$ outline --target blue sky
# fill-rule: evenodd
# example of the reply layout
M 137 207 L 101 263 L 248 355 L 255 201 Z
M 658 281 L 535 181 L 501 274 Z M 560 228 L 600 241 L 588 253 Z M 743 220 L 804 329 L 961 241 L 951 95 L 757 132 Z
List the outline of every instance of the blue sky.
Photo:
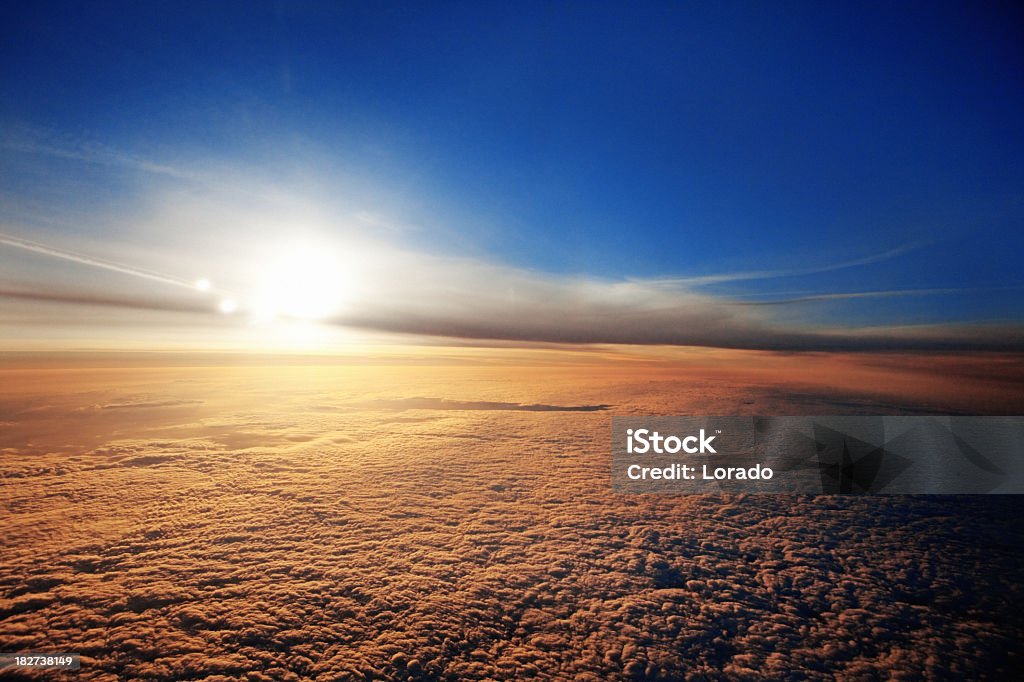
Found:
M 457 3 L 354 5 L 305 3 L 135 3 L 28 3 L 7 12 L 0 36 L 0 122 L 6 130 L 0 155 L 6 231 L 60 240 L 63 232 L 124 233 L 103 220 L 113 212 L 133 213 L 156 184 L 190 183 L 193 170 L 232 167 L 311 195 L 343 197 L 348 206 L 408 226 L 402 246 L 438 255 L 465 256 L 557 277 L 589 277 L 608 282 L 770 272 L 771 277 L 729 277 L 697 284 L 703 294 L 750 302 L 792 300 L 802 321 L 846 326 L 1021 321 L 1024 206 L 1024 20 L 1012 4 L 906 3 L 897 7 L 825 6 L 821 3 Z M 886 296 L 825 299 L 827 295 L 875 291 Z

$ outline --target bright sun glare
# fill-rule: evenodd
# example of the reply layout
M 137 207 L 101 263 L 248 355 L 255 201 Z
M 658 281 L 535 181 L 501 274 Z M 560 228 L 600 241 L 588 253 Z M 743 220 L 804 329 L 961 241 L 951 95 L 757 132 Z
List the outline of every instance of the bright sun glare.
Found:
M 329 248 L 315 248 L 311 246 L 299 246 L 284 250 L 256 273 L 257 281 L 252 304 L 254 320 L 266 321 L 282 318 L 301 320 L 322 320 L 336 314 L 344 302 L 347 290 L 345 269 Z

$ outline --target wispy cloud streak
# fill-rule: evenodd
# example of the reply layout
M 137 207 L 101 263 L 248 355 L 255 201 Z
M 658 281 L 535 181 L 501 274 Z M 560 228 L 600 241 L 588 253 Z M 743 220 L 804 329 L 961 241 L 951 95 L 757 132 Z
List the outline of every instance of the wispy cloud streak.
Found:
M 646 280 L 650 284 L 667 288 L 683 286 L 701 286 L 740 281 L 783 278 L 825 273 L 883 262 L 897 257 L 922 247 L 926 243 L 917 241 L 905 244 L 882 252 L 843 262 L 804 268 L 791 268 L 716 274 L 691 277 Z
M 121 167 L 182 180 L 202 180 L 203 178 L 191 171 L 137 157 L 95 142 L 85 142 L 69 143 L 65 141 L 53 142 L 50 134 L 38 129 L 22 127 L 0 138 L 0 147 L 7 150 L 42 155 L 87 163 Z
M 770 306 L 858 299 L 889 298 L 924 296 L 951 295 L 992 291 L 1008 291 L 1024 289 L 1024 285 L 1001 287 L 942 288 L 906 289 L 887 290 L 856 292 L 843 292 L 814 294 L 769 300 L 745 300 L 735 301 L 735 305 L 752 306 Z

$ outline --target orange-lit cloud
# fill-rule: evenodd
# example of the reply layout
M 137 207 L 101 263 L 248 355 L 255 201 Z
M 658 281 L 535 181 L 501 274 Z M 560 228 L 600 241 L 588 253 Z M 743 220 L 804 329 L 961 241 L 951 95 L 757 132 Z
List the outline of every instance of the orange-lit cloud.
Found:
M 1007 594 L 1023 579 L 1016 503 L 1006 497 L 659 497 L 611 495 L 608 482 L 609 413 L 891 413 L 957 407 L 956 397 L 934 397 L 934 385 L 912 385 L 920 365 L 871 356 L 790 355 L 649 348 L 647 357 L 597 360 L 560 351 L 536 351 L 532 362 L 517 349 L 439 350 L 435 362 L 418 349 L 388 365 L 345 364 L 284 366 L 280 357 L 265 364 L 190 366 L 207 360 L 186 356 L 33 356 L 0 369 L 0 477 L 6 491 L 0 516 L 0 642 L 6 650 L 56 650 L 82 653 L 81 679 L 513 679 L 612 679 L 784 675 L 799 668 L 823 679 L 915 675 L 955 669 L 972 678 L 1011 669 L 1022 627 Z M 939 358 L 953 384 L 980 393 L 1001 380 L 955 358 Z M 892 379 L 888 396 L 865 391 L 875 371 Z M 571 407 L 606 405 L 609 411 L 523 410 L 523 406 Z

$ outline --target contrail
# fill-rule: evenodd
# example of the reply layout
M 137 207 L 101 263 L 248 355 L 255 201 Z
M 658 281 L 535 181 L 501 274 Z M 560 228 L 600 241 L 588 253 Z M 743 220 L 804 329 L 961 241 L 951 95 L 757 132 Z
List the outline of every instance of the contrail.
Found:
M 0 232 L 0 244 L 86 265 L 108 270 L 170 285 L 192 289 L 195 287 L 194 283 L 186 280 L 168 275 L 140 269 L 114 262 L 102 260 L 94 257 L 52 247 L 6 234 Z

